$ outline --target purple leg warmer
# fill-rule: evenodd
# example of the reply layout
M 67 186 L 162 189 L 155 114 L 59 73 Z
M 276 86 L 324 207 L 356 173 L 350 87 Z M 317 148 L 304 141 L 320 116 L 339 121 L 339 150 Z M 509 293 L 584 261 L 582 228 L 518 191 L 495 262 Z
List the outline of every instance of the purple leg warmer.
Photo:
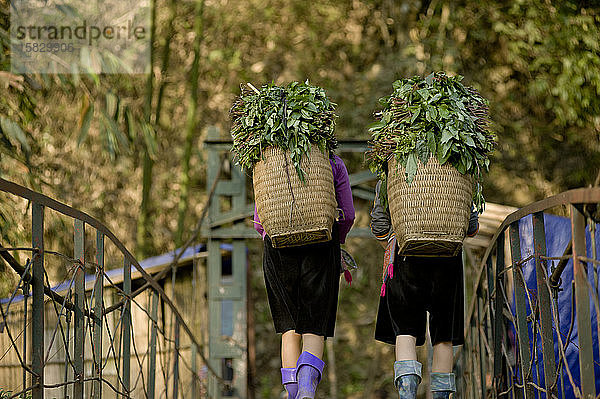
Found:
M 286 390 L 288 395 L 288 399 L 295 399 L 298 391 L 298 384 L 296 378 L 296 368 L 281 368 L 282 382 Z
M 298 393 L 295 399 L 314 399 L 317 386 L 320 381 L 325 363 L 319 358 L 308 352 L 302 352 L 298 360 L 296 368 L 296 375 L 298 383 Z

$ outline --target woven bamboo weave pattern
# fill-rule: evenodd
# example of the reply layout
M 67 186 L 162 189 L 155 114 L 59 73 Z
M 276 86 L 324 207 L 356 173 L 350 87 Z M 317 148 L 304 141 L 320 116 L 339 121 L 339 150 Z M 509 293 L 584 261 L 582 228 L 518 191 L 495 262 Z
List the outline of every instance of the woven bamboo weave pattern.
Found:
M 393 157 L 389 162 L 388 189 L 388 198 L 393 226 L 401 254 L 406 255 L 431 256 L 454 256 L 460 251 L 467 229 L 471 209 L 473 184 L 471 176 L 464 176 L 448 163 L 441 165 L 435 157 L 431 157 L 425 166 L 419 161 L 416 175 L 411 185 L 406 184 L 405 170 Z
M 332 169 L 327 157 L 320 152 L 317 147 L 313 144 L 309 158 L 304 157 L 301 162 L 301 166 L 305 173 L 306 185 L 301 182 L 291 162 L 289 155 L 279 148 L 269 147 L 263 151 L 263 160 L 257 163 L 254 168 L 253 180 L 256 208 L 263 227 L 271 239 L 274 247 L 280 247 L 304 245 L 317 242 L 327 241 L 331 239 L 331 229 L 334 221 L 337 203 L 335 197 Z

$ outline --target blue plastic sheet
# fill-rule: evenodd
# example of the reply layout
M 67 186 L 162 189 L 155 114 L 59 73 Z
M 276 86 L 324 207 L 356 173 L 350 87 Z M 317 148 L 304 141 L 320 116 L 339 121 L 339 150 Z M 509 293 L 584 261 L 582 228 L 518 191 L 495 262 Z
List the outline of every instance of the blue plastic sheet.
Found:
M 566 348 L 565 352 L 568 366 L 576 387 L 580 385 L 578 328 L 574 304 L 572 303 L 573 293 L 573 263 L 570 259 L 562 275 L 558 297 L 558 311 L 561 339 Z M 547 257 L 561 257 L 571 238 L 571 224 L 568 218 L 545 214 L 544 219 L 546 237 Z M 534 249 L 532 215 L 520 220 L 519 225 L 521 254 L 523 260 L 534 254 Z M 597 317 L 596 307 L 592 294 L 589 303 L 591 315 L 594 365 L 596 388 L 596 393 L 600 393 L 600 360 L 598 350 Z M 537 301 L 537 287 L 535 267 L 535 262 L 532 258 L 523 265 L 524 279 L 534 306 Z M 533 382 L 539 386 L 545 387 L 543 367 L 541 338 L 538 327 L 536 342 L 537 360 L 532 373 Z M 576 398 L 564 365 L 562 371 L 562 380 L 565 386 L 561 388 L 561 378 L 558 382 L 558 398 Z M 558 366 L 560 352 L 554 316 L 552 318 L 554 337 L 555 362 Z M 590 230 L 586 228 L 586 235 L 587 257 L 592 258 Z M 588 278 L 592 288 L 594 285 L 594 278 L 593 265 L 588 264 Z M 531 320 L 528 324 L 531 350 L 533 356 L 533 324 Z M 595 237 L 597 254 L 600 250 L 600 234 L 598 234 L 599 225 L 596 225 L 596 232 Z M 515 342 L 516 338 L 515 332 L 512 327 L 509 333 L 509 341 Z M 547 275 L 552 274 L 551 266 L 559 261 L 549 261 L 547 265 Z M 546 398 L 546 394 L 537 390 L 535 398 Z M 531 314 L 532 308 L 528 300 L 527 313 Z M 572 322 L 573 327 L 569 340 L 567 338 Z M 512 306 L 514 315 L 514 292 Z M 594 295 L 598 295 L 598 285 Z M 562 393 L 564 387 L 564 397 Z

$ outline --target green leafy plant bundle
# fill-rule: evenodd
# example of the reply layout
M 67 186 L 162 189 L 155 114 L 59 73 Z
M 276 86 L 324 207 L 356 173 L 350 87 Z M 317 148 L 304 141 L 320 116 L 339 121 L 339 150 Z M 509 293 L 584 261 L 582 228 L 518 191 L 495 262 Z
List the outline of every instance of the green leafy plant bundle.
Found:
M 490 124 L 488 102 L 473 88 L 464 86 L 461 82 L 462 76 L 451 77 L 442 72 L 436 72 L 424 77 L 418 76 L 394 81 L 392 94 L 379 100 L 383 109 L 375 114 L 377 121 L 368 127 L 372 135 L 366 157 L 367 164 L 374 173 L 385 182 L 387 161 L 393 156 L 405 168 L 407 183 L 412 183 L 418 167 L 418 159 L 424 164 L 434 155 L 443 166 L 447 161 L 461 173 L 473 176 L 475 183 L 473 201 L 478 210 L 482 213 L 485 202 L 481 186 L 483 174 L 489 171 L 489 156 L 495 146 L 495 135 L 488 129 Z
M 308 81 L 304 83 L 292 82 L 283 87 L 272 84 L 264 85 L 259 89 L 251 90 L 242 85 L 242 93 L 235 101 L 230 111 L 232 122 L 231 133 L 233 140 L 232 152 L 238 164 L 244 169 L 252 169 L 256 163 L 262 159 L 262 151 L 272 145 L 290 153 L 291 161 L 301 180 L 305 182 L 305 174 L 300 165 L 303 156 L 309 156 L 311 145 L 316 145 L 324 154 L 329 155 L 338 145 L 334 134 L 336 117 L 335 110 L 336 104 L 330 101 L 322 88 L 310 85 Z

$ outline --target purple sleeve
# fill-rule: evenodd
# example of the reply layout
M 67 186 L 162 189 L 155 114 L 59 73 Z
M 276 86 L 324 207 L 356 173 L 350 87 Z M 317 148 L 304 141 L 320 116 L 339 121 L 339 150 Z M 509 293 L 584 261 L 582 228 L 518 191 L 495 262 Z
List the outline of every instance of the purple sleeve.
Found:
M 254 208 L 254 218 L 253 216 L 254 229 L 261 235 L 263 240 L 265 239 L 266 233 L 262 225 L 257 213 L 256 206 Z
M 338 205 L 342 212 L 339 222 L 339 235 L 340 243 L 345 243 L 345 239 L 353 224 L 355 219 L 355 211 L 353 203 L 353 199 L 347 170 L 342 160 L 336 155 L 334 155 L 334 159 L 330 159 L 333 173 L 336 197 Z

